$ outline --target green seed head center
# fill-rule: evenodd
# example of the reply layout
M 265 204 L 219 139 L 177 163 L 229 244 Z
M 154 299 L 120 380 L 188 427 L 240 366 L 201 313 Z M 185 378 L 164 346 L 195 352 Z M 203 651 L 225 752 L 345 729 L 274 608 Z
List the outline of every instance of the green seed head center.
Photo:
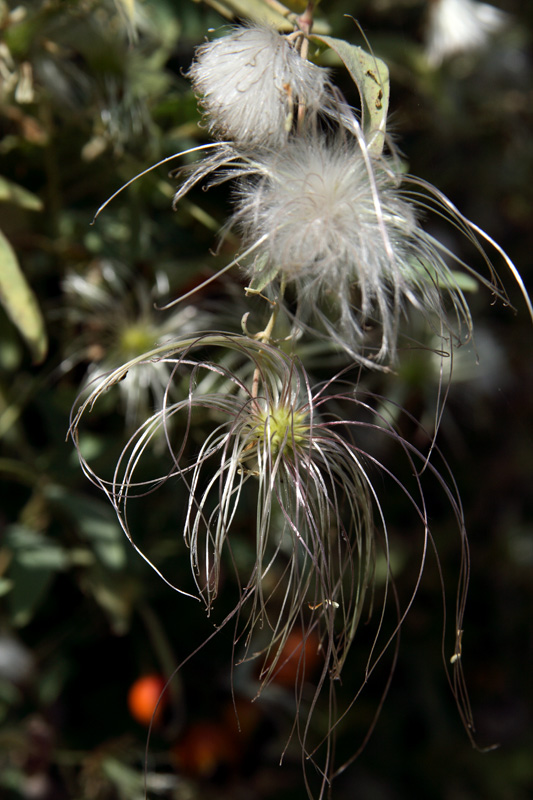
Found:
M 120 332 L 120 339 L 119 346 L 122 353 L 129 357 L 135 357 L 154 347 L 155 339 L 153 331 L 145 324 L 138 322 L 131 323 L 124 327 Z
M 303 444 L 308 430 L 307 418 L 305 412 L 295 411 L 290 407 L 281 405 L 276 407 L 271 407 L 266 410 L 259 412 L 255 432 L 258 440 L 261 444 L 268 442 L 273 455 L 277 455 L 281 451 L 293 451 Z

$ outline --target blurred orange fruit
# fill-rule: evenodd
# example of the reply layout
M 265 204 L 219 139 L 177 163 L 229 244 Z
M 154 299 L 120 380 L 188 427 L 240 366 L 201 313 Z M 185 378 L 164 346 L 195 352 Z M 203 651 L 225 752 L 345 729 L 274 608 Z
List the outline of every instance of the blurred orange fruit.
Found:
M 319 637 L 314 632 L 306 633 L 299 629 L 293 629 L 281 649 L 271 680 L 279 685 L 289 687 L 294 686 L 295 682 L 310 679 L 323 660 Z
M 235 738 L 225 725 L 215 721 L 199 721 L 189 726 L 182 739 L 174 746 L 172 751 L 179 767 L 183 772 L 192 777 L 205 779 L 213 776 L 220 767 L 232 767 L 239 761 L 240 750 Z
M 141 724 L 147 726 L 151 723 L 156 726 L 161 723 L 164 709 L 168 702 L 166 698 L 162 693 L 166 683 L 165 678 L 158 674 L 150 674 L 139 678 L 132 684 L 129 690 L 127 700 L 129 711 L 132 717 Z

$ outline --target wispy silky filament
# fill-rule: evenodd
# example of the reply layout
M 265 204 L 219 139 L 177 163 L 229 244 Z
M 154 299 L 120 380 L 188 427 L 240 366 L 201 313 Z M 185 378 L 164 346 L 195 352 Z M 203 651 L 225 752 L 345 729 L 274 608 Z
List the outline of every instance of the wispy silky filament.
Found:
M 85 473 L 107 493 L 130 540 L 135 543 L 135 514 L 130 513 L 136 504 L 171 481 L 175 496 L 185 499 L 182 533 L 190 552 L 191 567 L 198 594 L 210 611 L 219 591 L 221 573 L 231 565 L 241 591 L 240 614 L 245 623 L 247 652 L 256 627 L 265 625 L 272 630 L 272 641 L 285 637 L 302 616 L 318 629 L 325 645 L 325 669 L 333 676 L 339 675 L 363 614 L 366 595 L 372 583 L 377 530 L 387 562 L 388 538 L 385 516 L 372 476 L 376 469 L 387 475 L 387 470 L 357 442 L 364 430 L 397 444 L 405 454 L 412 474 L 416 475 L 415 460 L 424 465 L 424 458 L 382 418 L 380 426 L 363 421 L 370 409 L 349 386 L 336 393 L 331 383 L 314 387 L 300 361 L 272 346 L 245 337 L 210 334 L 163 346 L 126 366 L 129 372 L 141 367 L 147 361 L 164 364 L 170 372 L 166 404 L 141 425 L 121 453 L 112 479 L 98 478 L 80 453 Z M 242 529 L 242 508 L 249 508 L 250 501 L 255 507 L 252 541 L 256 550 L 252 568 L 245 571 L 237 556 L 232 531 Z M 170 461 L 162 473 L 147 481 L 135 477 L 153 437 L 165 438 Z M 82 417 L 122 375 L 117 369 L 84 400 L 73 420 L 71 430 L 75 440 Z M 410 490 L 391 475 L 419 516 L 425 538 L 428 534 L 425 505 L 418 479 Z M 178 376 L 182 385 L 188 374 L 189 390 L 181 401 L 171 402 L 171 386 Z M 232 352 L 242 364 L 235 372 L 220 363 Z M 446 492 L 460 519 L 459 505 L 446 487 Z M 205 391 L 205 375 L 214 376 L 210 391 Z M 266 578 L 274 577 L 274 589 L 266 590 Z M 346 408 L 347 417 L 339 416 L 335 408 Z M 204 430 L 198 442 L 198 425 Z M 184 587 L 174 586 L 178 591 L 189 593 Z
M 170 369 L 172 375 L 191 375 L 188 397 L 166 405 L 143 423 L 121 453 L 112 481 L 96 477 L 80 453 L 86 473 L 107 493 L 130 540 L 135 541 L 130 520 L 130 506 L 171 480 L 177 496 L 187 497 L 182 533 L 190 551 L 191 567 L 199 595 L 209 610 L 218 594 L 222 563 L 234 563 L 251 634 L 257 624 L 268 624 L 277 635 L 290 630 L 304 609 L 316 608 L 314 615 L 324 626 L 324 634 L 334 638 L 333 625 L 345 620 L 346 633 L 339 639 L 332 639 L 330 668 L 339 671 L 355 632 L 372 572 L 374 546 L 373 493 L 356 446 L 339 434 L 338 420 L 326 421 L 316 410 L 326 402 L 320 390 L 315 401 L 308 377 L 302 365 L 276 348 L 244 337 L 225 337 L 215 334 L 161 348 L 146 356 Z M 241 574 L 236 556 L 226 557 L 232 550 L 232 528 L 238 526 L 244 496 L 255 503 L 255 564 L 250 574 Z M 136 482 L 136 473 L 152 438 L 165 435 L 171 463 L 165 473 L 149 481 Z M 259 375 L 258 390 L 254 397 L 237 374 L 196 355 L 207 349 L 215 355 L 233 351 Z M 120 376 L 116 370 L 85 399 L 71 425 L 74 437 L 82 416 Z M 199 447 L 189 437 L 199 413 L 212 421 Z M 264 595 L 264 577 L 280 570 L 283 578 L 274 594 Z M 218 379 L 211 392 L 196 391 L 207 372 Z M 137 369 L 135 363 L 128 363 L 128 371 Z M 167 396 L 171 397 L 171 376 Z

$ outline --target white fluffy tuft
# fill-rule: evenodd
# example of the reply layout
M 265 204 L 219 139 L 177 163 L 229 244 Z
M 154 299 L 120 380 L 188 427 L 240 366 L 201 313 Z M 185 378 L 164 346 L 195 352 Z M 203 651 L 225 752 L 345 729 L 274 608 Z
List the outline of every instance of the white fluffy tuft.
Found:
M 438 67 L 445 60 L 458 54 L 481 49 L 487 45 L 491 35 L 499 31 L 506 23 L 508 18 L 507 14 L 494 6 L 474 0 L 439 0 L 431 5 L 428 19 L 427 40 L 427 55 L 429 63 L 434 67 Z
M 468 323 L 468 311 L 461 294 L 433 239 L 419 226 L 414 205 L 403 197 L 399 187 L 399 180 L 385 160 L 370 161 L 356 143 L 337 138 L 333 142 L 314 136 L 292 140 L 284 150 L 258 158 L 260 178 L 241 180 L 235 217 L 247 249 L 254 248 L 255 259 L 247 266 L 248 274 L 257 282 L 258 272 L 268 276 L 278 271 L 279 277 L 295 287 L 302 319 L 318 315 L 328 331 L 346 349 L 358 354 L 366 335 L 367 324 L 378 322 L 382 331 L 379 358 L 394 357 L 398 323 L 404 299 L 437 315 L 442 322 L 446 319 L 440 291 L 444 285 L 452 296 L 455 310 Z
M 286 142 L 293 123 L 294 109 L 301 105 L 308 111 L 317 112 L 324 100 L 327 71 L 304 60 L 284 36 L 269 27 L 255 25 L 237 28 L 229 35 L 201 45 L 196 52 L 196 57 L 188 73 L 196 93 L 202 96 L 202 104 L 207 114 L 210 130 L 216 137 L 228 139 L 239 145 L 264 146 L 277 147 Z

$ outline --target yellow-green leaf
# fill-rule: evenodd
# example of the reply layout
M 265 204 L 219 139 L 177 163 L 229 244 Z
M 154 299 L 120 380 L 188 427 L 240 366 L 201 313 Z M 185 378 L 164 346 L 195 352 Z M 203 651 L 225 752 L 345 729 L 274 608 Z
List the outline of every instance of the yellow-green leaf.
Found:
M 263 0 L 205 0 L 208 4 L 224 17 L 231 19 L 238 18 L 251 20 L 257 23 L 265 23 L 273 25 L 281 31 L 290 31 L 294 29 L 292 9 L 277 0 L 271 0 L 269 4 Z M 313 27 L 320 32 L 327 32 L 330 26 L 322 20 L 316 20 Z M 295 9 L 301 9 L 306 4 L 296 3 Z
M 260 294 L 277 276 L 280 270 L 277 264 L 268 267 L 268 255 L 264 254 L 258 257 L 254 265 L 254 274 L 250 284 L 244 291 L 249 295 L 253 295 Z
M 346 67 L 358 89 L 361 98 L 362 124 L 370 153 L 376 156 L 380 155 L 384 147 L 389 98 L 389 73 L 387 65 L 383 61 L 368 53 L 360 47 L 329 36 L 314 34 L 310 38 L 324 44 L 336 53 Z
M 134 19 L 135 15 L 135 0 L 117 0 L 117 4 L 123 11 L 131 23 Z
M 8 180 L 4 177 L 0 176 L 0 202 L 8 202 L 19 206 L 28 210 L 32 210 L 39 211 L 43 209 L 43 203 L 38 197 L 24 188 Z
M 20 268 L 17 257 L 11 245 L 0 229 L 0 300 L 9 316 L 25 340 L 32 354 L 34 362 L 39 363 L 44 359 L 47 351 L 47 337 L 43 318 L 35 295 L 25 278 Z

